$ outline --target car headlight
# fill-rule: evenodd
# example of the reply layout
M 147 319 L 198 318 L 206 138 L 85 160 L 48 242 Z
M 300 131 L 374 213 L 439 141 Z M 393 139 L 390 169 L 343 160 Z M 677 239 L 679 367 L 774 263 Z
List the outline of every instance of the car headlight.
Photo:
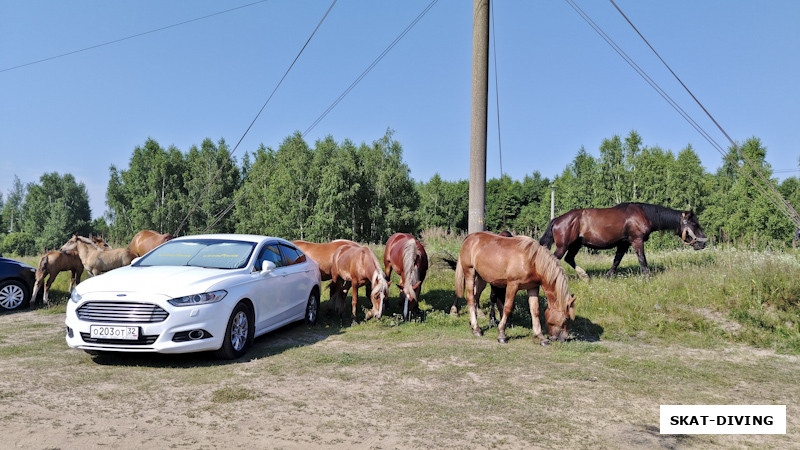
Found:
M 217 291 L 190 295 L 171 299 L 167 301 L 174 306 L 188 306 L 206 304 L 215 303 L 222 300 L 227 293 L 224 289 Z
M 78 292 L 77 289 L 73 289 L 70 296 L 70 300 L 75 303 L 79 303 L 81 301 L 82 297 Z

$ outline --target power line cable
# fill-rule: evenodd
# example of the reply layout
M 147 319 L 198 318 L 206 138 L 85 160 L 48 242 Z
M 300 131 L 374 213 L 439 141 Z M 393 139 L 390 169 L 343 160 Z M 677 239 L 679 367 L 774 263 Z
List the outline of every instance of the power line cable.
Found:
M 348 87 L 306 130 L 300 137 L 304 137 L 317 125 L 322 121 L 327 114 L 335 108 L 338 104 L 381 60 L 416 24 L 439 0 L 433 0 L 387 47 Z M 231 211 L 239 200 L 244 194 L 248 193 L 252 184 L 243 187 L 226 209 L 220 212 L 215 218 L 214 222 L 206 228 L 206 232 L 214 226 Z
M 324 119 L 341 101 L 383 58 L 427 13 L 439 0 L 432 0 L 427 6 L 384 50 L 345 90 L 302 134 L 301 137 L 304 137 Z
M 728 140 L 735 149 L 737 153 L 750 167 L 768 187 L 771 191 L 773 196 L 773 203 L 777 200 L 779 208 L 787 217 L 798 225 L 800 225 L 800 218 L 794 209 L 782 196 L 771 182 L 766 177 L 752 162 L 748 156 L 744 153 L 723 128 L 678 76 L 625 14 L 613 0 L 609 0 L 616 9 L 674 77 Z
M 64 57 L 106 46 L 166 30 L 227 13 L 252 6 L 258 4 L 267 2 L 269 0 L 261 0 L 254 2 L 225 10 L 170 25 L 147 31 L 128 36 L 102 43 L 60 54 L 18 65 L 2 69 L 0 69 L 0 73 L 13 70 L 32 65 L 45 62 Z
M 239 140 L 231 152 L 231 156 L 235 153 L 241 143 L 253 126 L 287 76 L 322 24 L 338 0 L 333 1 L 292 62 L 287 69 L 282 77 L 273 90 Z M 201 194 L 179 226 L 173 235 L 177 235 L 181 230 L 188 219 L 192 215 L 202 199 L 207 195 L 210 190 L 204 190 Z M 212 185 L 222 171 L 223 166 L 221 165 L 208 185 Z
M 501 128 L 499 98 L 499 86 L 497 64 L 497 55 L 495 30 L 496 28 L 495 23 L 494 2 L 490 2 L 491 14 L 491 23 L 493 56 L 495 91 L 497 118 L 498 144 L 500 178 L 500 182 L 502 205 L 503 227 L 507 229 L 506 204 L 507 202 L 504 183 L 502 159 Z

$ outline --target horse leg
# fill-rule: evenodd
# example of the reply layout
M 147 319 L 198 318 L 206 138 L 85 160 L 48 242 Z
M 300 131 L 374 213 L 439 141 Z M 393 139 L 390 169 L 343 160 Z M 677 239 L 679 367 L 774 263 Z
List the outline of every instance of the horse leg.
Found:
M 616 253 L 611 267 L 609 271 L 607 272 L 606 277 L 614 276 L 617 268 L 620 263 L 622 258 L 629 248 L 630 244 L 626 242 L 621 242 L 617 247 Z
M 514 302 L 514 298 L 518 289 L 518 284 L 509 283 L 505 289 L 505 300 L 502 311 L 503 313 L 498 329 L 499 331 L 498 342 L 505 344 L 509 341 L 505 333 L 507 323 L 513 309 Z
M 644 239 L 635 239 L 632 244 L 639 260 L 640 265 L 641 269 L 643 275 L 648 276 L 650 272 L 647 264 L 646 257 L 644 251 Z
M 588 274 L 579 266 L 575 262 L 575 257 L 581 246 L 580 242 L 575 241 L 569 247 L 565 257 L 564 256 L 564 261 L 568 263 L 578 274 L 581 279 L 585 281 L 589 280 Z
M 354 281 L 352 284 L 352 298 L 351 319 L 353 325 L 357 324 L 356 315 L 358 297 L 358 293 L 359 283 Z M 370 316 L 365 316 L 366 321 Z
M 467 304 L 469 311 L 469 322 L 474 336 L 482 336 L 483 334 L 478 324 L 477 306 L 480 295 L 485 287 L 485 281 L 481 279 L 479 275 L 475 272 L 474 268 L 470 269 L 466 278 L 466 290 Z
M 534 340 L 544 344 L 547 340 L 542 332 L 541 324 L 539 316 L 539 287 L 538 287 L 527 290 L 528 296 L 529 307 L 532 319 L 532 332 Z
M 497 326 L 498 324 L 495 313 L 495 308 L 501 315 L 502 320 L 502 316 L 506 290 L 503 288 L 491 286 L 490 295 L 490 326 L 493 327 Z
M 51 286 L 55 280 L 58 274 L 57 273 L 55 274 L 51 274 L 45 284 L 43 294 L 44 307 L 49 307 L 49 291 Z

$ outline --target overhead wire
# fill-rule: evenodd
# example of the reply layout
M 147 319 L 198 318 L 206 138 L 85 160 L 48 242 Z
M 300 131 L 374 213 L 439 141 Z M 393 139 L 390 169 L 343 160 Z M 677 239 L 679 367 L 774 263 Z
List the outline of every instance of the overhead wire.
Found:
M 773 197 L 768 196 L 787 216 L 787 217 L 798 225 L 800 225 L 800 218 L 794 209 L 782 196 L 777 190 L 772 182 L 754 165 L 750 159 L 731 138 L 723 128 L 673 70 L 614 1 L 615 0 L 609 0 L 611 3 L 639 36 L 662 63 L 716 126 L 728 140 L 738 154 L 769 188 Z
M 396 45 L 429 11 L 439 0 L 432 0 L 423 10 L 372 62 L 342 93 L 300 136 L 304 137 L 327 116 L 356 85 L 389 53 Z M 216 216 L 214 221 L 206 228 L 204 232 L 209 230 L 214 226 L 232 210 L 238 202 L 240 198 L 248 192 L 252 185 L 243 187 L 228 206 Z
M 624 60 L 641 77 L 674 109 L 724 157 L 726 153 L 721 145 L 701 126 L 655 81 L 628 55 L 616 43 L 602 28 L 598 25 L 572 0 L 564 0 L 568 5 Z M 746 172 L 741 172 L 756 188 L 782 212 L 792 220 L 799 223 L 796 214 L 790 206 L 779 200 L 769 193 Z M 738 146 L 731 140 L 737 150 Z
M 341 101 L 383 58 L 428 12 L 439 0 L 432 0 L 416 17 L 372 62 L 339 96 L 300 136 L 304 137 L 324 119 Z
M 234 154 L 245 137 L 249 132 L 272 98 L 288 75 L 291 70 L 323 23 L 338 0 L 334 0 L 308 38 L 271 93 L 242 135 L 237 143 L 231 152 L 231 156 Z M 178 235 L 186 222 L 196 209 L 200 202 L 210 191 L 208 189 L 203 191 L 194 204 L 173 235 Z M 209 185 L 213 184 L 222 171 L 223 166 L 221 164 L 216 173 L 209 183 Z M 218 220 L 213 223 L 218 223 Z
M 497 55 L 495 30 L 496 28 L 495 23 L 494 2 L 490 2 L 492 41 L 493 57 L 496 105 L 497 119 L 498 145 L 500 177 L 502 215 L 503 217 L 503 227 L 507 228 L 506 206 L 507 200 L 505 190 L 503 172 L 502 155 L 500 110 L 499 99 L 499 86 L 497 64 Z
M 269 0 L 260 0 L 251 3 L 242 5 L 196 18 L 183 21 L 178 23 L 143 32 L 124 37 L 110 41 L 98 44 L 56 55 L 2 69 L 0 69 L 0 73 L 9 71 L 36 64 L 45 62 L 79 53 L 114 44 L 139 37 L 155 33 L 187 24 L 252 6 L 258 4 L 267 2 Z

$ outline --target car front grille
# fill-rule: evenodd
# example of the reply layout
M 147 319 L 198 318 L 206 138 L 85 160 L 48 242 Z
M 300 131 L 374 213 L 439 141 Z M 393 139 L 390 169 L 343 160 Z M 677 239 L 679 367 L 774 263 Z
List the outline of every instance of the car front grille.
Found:
M 78 319 L 89 322 L 116 323 L 156 323 L 164 321 L 168 317 L 169 313 L 165 310 L 157 305 L 145 303 L 115 302 L 106 302 L 99 301 L 95 302 L 89 302 L 77 309 Z

